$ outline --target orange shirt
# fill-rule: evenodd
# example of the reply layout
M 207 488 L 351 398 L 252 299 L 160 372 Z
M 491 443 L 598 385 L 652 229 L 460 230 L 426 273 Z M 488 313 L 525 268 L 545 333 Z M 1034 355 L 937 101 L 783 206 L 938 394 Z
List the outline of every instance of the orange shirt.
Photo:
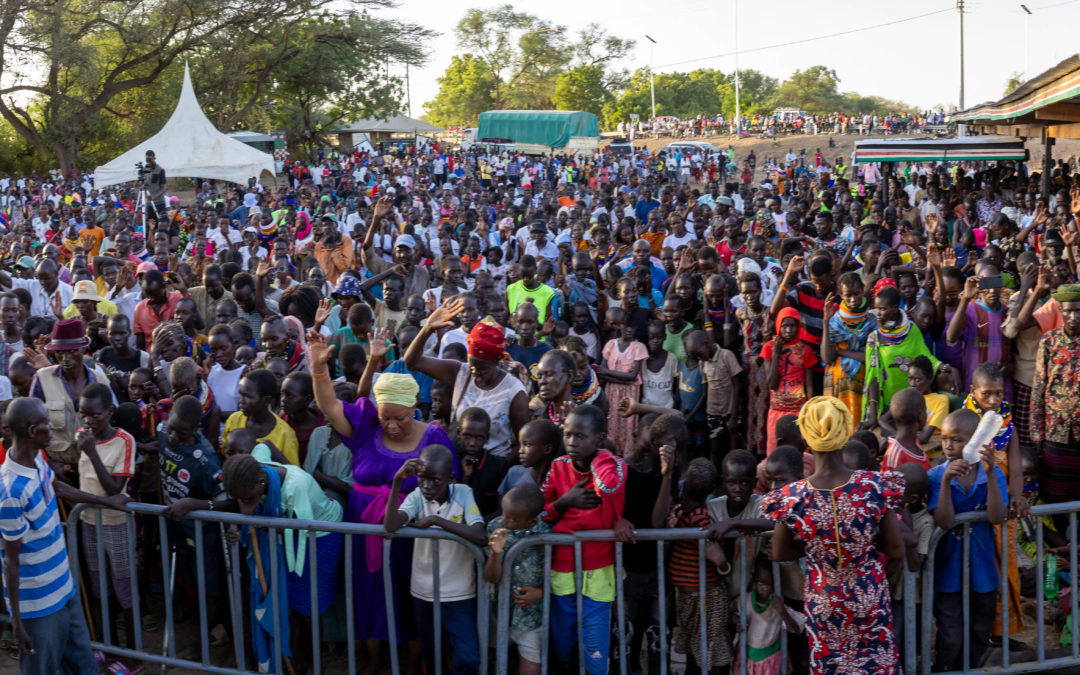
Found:
M 641 238 L 649 242 L 652 253 L 655 256 L 659 256 L 663 247 L 663 243 L 667 235 L 665 232 L 655 232 L 649 231 L 640 236 Z
M 355 252 L 352 239 L 346 235 L 341 235 L 341 244 L 332 249 L 319 242 L 315 247 L 314 255 L 329 282 L 336 285 L 341 274 L 355 266 Z

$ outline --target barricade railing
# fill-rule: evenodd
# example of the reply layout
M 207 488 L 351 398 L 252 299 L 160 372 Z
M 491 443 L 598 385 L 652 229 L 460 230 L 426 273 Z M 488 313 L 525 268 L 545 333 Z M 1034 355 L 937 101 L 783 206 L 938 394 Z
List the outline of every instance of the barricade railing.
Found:
M 497 675 L 509 674 L 510 619 L 513 608 L 511 572 L 515 563 L 528 548 L 540 546 L 544 549 L 541 658 L 543 672 L 554 672 L 548 651 L 551 620 L 551 564 L 554 547 L 573 547 L 578 671 L 584 673 L 582 545 L 588 542 L 608 541 L 614 544 L 616 589 L 612 620 L 617 638 L 609 648 L 620 675 L 630 672 L 630 660 L 641 656 L 630 652 L 624 589 L 624 545 L 611 530 L 535 535 L 518 541 L 503 552 L 503 577 L 494 585 L 484 579 L 485 550 L 437 528 L 425 529 L 405 528 L 389 534 L 379 525 L 248 516 L 217 511 L 191 511 L 189 520 L 217 524 L 220 538 L 230 526 L 271 530 L 268 587 L 278 589 L 288 571 L 278 565 L 279 537 L 286 529 L 306 538 L 312 608 L 318 616 L 318 579 L 320 562 L 315 541 L 320 532 L 344 534 L 340 572 L 345 603 L 347 673 L 357 673 L 354 578 L 350 572 L 355 546 L 367 546 L 366 536 L 381 537 L 382 583 L 386 599 L 396 598 L 394 575 L 410 572 L 392 567 L 391 544 L 394 539 L 423 539 L 454 542 L 466 548 L 475 564 L 480 673 L 488 673 L 489 651 L 494 649 L 493 670 Z M 1080 663 L 1080 648 L 1077 597 L 1077 552 L 1075 544 L 1069 547 L 1069 605 L 1071 648 L 1068 653 L 1046 657 L 1046 614 L 1044 610 L 1044 517 L 1067 518 L 1067 540 L 1076 542 L 1079 502 L 1033 506 L 1031 514 L 1035 536 L 1035 656 L 1016 663 L 1009 651 L 1009 589 L 1008 561 L 1018 545 L 1004 524 L 998 534 L 1001 549 L 999 574 L 1002 635 L 1001 663 L 991 667 L 970 663 L 971 525 L 986 520 L 985 513 L 959 513 L 950 532 L 935 528 L 921 570 L 903 570 L 903 637 L 899 646 L 904 673 L 911 675 L 931 673 L 934 626 L 934 580 L 938 541 L 945 535 L 962 537 L 962 602 L 963 668 L 952 673 L 1020 673 L 1044 671 Z M 144 645 L 138 575 L 133 567 L 131 585 L 134 622 L 134 650 L 121 645 L 111 631 L 109 602 L 98 602 L 93 619 L 102 631 L 92 647 L 115 657 L 136 659 L 164 667 L 180 667 L 230 675 L 258 672 L 245 653 L 245 633 L 249 632 L 247 599 L 241 596 L 241 549 L 237 543 L 225 544 L 227 597 L 231 610 L 233 664 L 211 663 L 205 569 L 202 555 L 195 555 L 199 621 L 198 658 L 178 656 L 174 601 L 170 580 L 176 572 L 163 506 L 131 503 L 132 515 L 125 515 L 130 559 L 135 561 L 135 516 L 157 520 L 161 569 L 165 584 L 162 646 Z M 678 540 L 698 542 L 698 625 L 707 627 L 706 550 L 707 531 L 696 529 L 642 529 L 634 533 L 634 546 L 656 545 L 656 590 L 660 675 L 672 672 L 670 643 L 673 623 L 668 611 L 670 589 L 665 546 Z M 102 542 L 101 507 L 75 506 L 68 515 L 68 547 L 75 566 L 81 554 L 79 516 L 89 509 L 96 513 L 90 526 L 97 537 L 98 582 L 102 596 L 107 598 L 109 585 Z M 753 561 L 748 553 L 751 535 L 729 533 L 735 542 L 738 571 L 744 586 L 731 595 L 732 609 L 736 608 L 742 637 L 747 634 L 746 594 L 752 579 Z M 393 600 L 386 602 L 391 673 L 405 672 L 398 653 L 397 606 Z M 432 578 L 436 673 L 442 673 L 440 575 Z M 311 620 L 311 673 L 323 672 L 319 620 Z M 273 590 L 271 608 L 276 636 L 289 616 Z M 738 673 L 747 673 L 746 639 L 737 640 Z M 274 641 L 275 672 L 288 673 L 279 641 Z M 205 549 L 206 525 L 196 526 L 194 540 L 197 552 Z M 780 563 L 772 562 L 774 593 L 782 597 Z M 697 637 L 704 660 L 711 638 L 703 628 Z M 781 663 L 788 662 L 787 631 L 781 630 Z M 488 599 L 494 599 L 496 615 L 492 645 Z M 432 570 L 440 570 L 438 545 L 433 547 Z M 693 656 L 687 653 L 685 672 L 696 673 Z M 90 592 L 80 588 L 85 601 Z

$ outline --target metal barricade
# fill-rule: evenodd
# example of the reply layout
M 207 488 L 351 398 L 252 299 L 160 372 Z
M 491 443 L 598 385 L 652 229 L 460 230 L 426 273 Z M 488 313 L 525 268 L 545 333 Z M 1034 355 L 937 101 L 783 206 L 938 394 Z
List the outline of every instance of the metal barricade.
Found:
M 254 527 L 272 532 L 268 584 L 277 589 L 287 571 L 278 566 L 279 535 L 288 529 L 307 539 L 312 606 L 318 608 L 319 559 L 315 542 L 319 532 L 338 532 L 344 535 L 342 563 L 346 614 L 347 673 L 357 673 L 354 580 L 350 572 L 355 546 L 366 546 L 365 536 L 381 537 L 382 580 L 385 597 L 395 597 L 395 584 L 390 541 L 403 538 L 451 541 L 466 548 L 475 563 L 478 636 L 482 673 L 489 673 L 489 650 L 494 649 L 493 670 L 497 675 L 509 674 L 510 614 L 513 609 L 511 572 L 517 559 L 530 547 L 543 546 L 544 569 L 550 572 L 554 547 L 573 548 L 579 672 L 584 673 L 582 545 L 588 542 L 612 542 L 615 553 L 615 615 L 611 623 L 617 626 L 617 644 L 610 645 L 610 654 L 618 654 L 618 673 L 627 674 L 630 655 L 624 588 L 624 544 L 617 541 L 612 530 L 583 531 L 573 534 L 544 534 L 524 538 L 503 552 L 503 577 L 496 586 L 484 580 L 485 550 L 441 530 L 404 528 L 390 535 L 379 525 L 328 522 L 241 515 L 216 511 L 193 511 L 188 517 L 196 522 L 217 524 L 223 538 L 226 526 Z M 142 609 L 137 574 L 131 574 L 132 606 L 135 628 L 133 650 L 119 644 L 110 629 L 109 602 L 100 602 L 94 622 L 102 627 L 101 640 L 93 643 L 93 648 L 118 657 L 138 659 L 148 663 L 227 674 L 256 672 L 244 653 L 246 599 L 241 597 L 240 546 L 227 546 L 226 586 L 233 631 L 233 665 L 210 662 L 208 600 L 204 592 L 207 571 L 201 556 L 196 556 L 195 574 L 198 591 L 198 658 L 178 656 L 173 594 L 164 592 L 164 640 L 160 648 L 142 643 Z M 1045 647 L 1046 630 L 1043 594 L 1044 546 L 1044 516 L 1067 517 L 1067 540 L 1076 542 L 1079 502 L 1033 507 L 1035 545 L 1036 609 L 1034 657 L 1016 663 L 1006 648 L 1001 651 L 1001 665 L 986 666 L 966 662 L 970 644 L 971 526 L 985 519 L 985 513 L 958 513 L 954 528 L 962 537 L 963 668 L 953 673 L 1019 673 L 1044 671 L 1080 663 L 1080 647 L 1077 596 L 1077 549 L 1069 546 L 1069 615 L 1071 619 L 1071 650 L 1048 657 Z M 931 673 L 934 627 L 934 597 L 937 544 L 947 532 L 935 528 L 921 570 L 904 570 L 904 637 L 899 647 L 903 671 L 910 675 Z M 660 675 L 671 673 L 669 594 L 665 545 L 678 540 L 698 542 L 698 623 L 707 627 L 705 571 L 707 531 L 696 529 L 641 529 L 633 536 L 638 545 L 656 545 Z M 162 506 L 131 503 L 131 510 L 140 517 L 158 520 L 161 567 L 166 584 L 176 571 Z M 1004 645 L 1009 643 L 1009 595 L 1008 560 L 1017 543 L 1009 540 L 1007 526 L 1000 527 L 1000 597 Z M 81 553 L 79 515 L 90 509 L 96 513 L 90 526 L 101 542 L 101 508 L 78 505 L 70 511 L 67 526 L 68 547 L 74 562 Z M 542 602 L 542 672 L 554 672 L 548 650 L 552 608 L 551 577 L 545 572 Z M 394 601 L 385 607 L 389 632 L 391 673 L 403 673 L 397 648 L 397 613 Z M 736 540 L 740 578 L 749 585 L 754 564 L 747 552 L 752 535 L 728 534 Z M 311 621 L 312 672 L 323 672 L 319 620 Z M 443 634 L 438 574 L 434 578 L 434 636 Z M 106 598 L 108 586 L 104 546 L 97 547 L 99 589 Z M 746 632 L 748 616 L 743 606 L 748 585 L 733 595 L 743 636 Z M 288 617 L 275 592 L 272 596 L 273 619 L 278 632 Z M 125 518 L 130 558 L 135 561 L 135 515 Z M 739 639 L 737 653 L 738 673 L 746 675 L 746 640 Z M 774 593 L 782 594 L 779 563 L 772 563 Z M 695 638 L 700 640 L 701 654 L 707 654 L 710 637 L 704 629 Z M 202 551 L 206 535 L 201 526 L 195 528 L 195 546 Z M 280 643 L 275 641 L 276 672 L 284 672 Z M 787 662 L 787 632 L 781 630 L 781 662 Z M 493 645 L 489 610 L 492 596 L 496 610 Z M 441 643 L 436 639 L 436 672 L 442 672 Z M 433 547 L 433 569 L 439 570 L 438 546 Z M 687 655 L 686 673 L 696 673 L 691 655 Z M 921 590 L 921 605 L 917 603 L 916 589 Z
M 223 539 L 226 526 L 252 527 L 271 531 L 268 588 L 279 589 L 288 570 L 279 569 L 277 550 L 280 534 L 289 529 L 306 538 L 313 612 L 318 617 L 318 559 L 315 542 L 319 532 L 335 532 L 344 534 L 343 553 L 348 672 L 357 673 L 355 648 L 353 575 L 349 573 L 354 545 L 366 546 L 364 536 L 382 537 L 382 580 L 386 598 L 395 598 L 391 545 L 393 539 L 424 539 L 453 542 L 466 548 L 475 561 L 478 635 L 481 672 L 486 672 L 489 640 L 488 586 L 483 578 L 484 554 L 482 550 L 443 530 L 406 528 L 390 534 L 380 525 L 330 522 L 242 515 L 217 511 L 193 511 L 187 516 L 198 523 L 218 523 Z M 109 628 L 109 602 L 99 602 L 102 640 L 91 643 L 94 649 L 117 657 L 136 659 L 166 667 L 180 667 L 227 675 L 257 672 L 244 661 L 245 602 L 241 597 L 240 551 L 237 543 L 228 547 L 226 582 L 234 634 L 233 647 L 235 665 L 231 667 L 211 663 L 207 609 L 206 572 L 203 555 L 196 555 L 196 579 L 199 615 L 199 660 L 177 656 L 175 613 L 172 594 L 167 587 L 164 595 L 165 617 L 163 646 L 159 652 L 144 646 L 142 639 L 142 614 L 139 602 L 138 576 L 133 568 L 132 580 L 135 649 L 117 644 Z M 163 506 L 129 503 L 134 514 L 158 520 L 162 575 L 167 582 L 175 573 Z M 75 565 L 81 552 L 79 516 L 88 509 L 96 511 L 94 527 L 97 540 L 101 542 L 101 507 L 79 504 L 70 511 L 67 523 L 68 549 Z M 386 602 L 392 673 L 403 673 L 397 650 L 395 602 Z M 320 620 L 311 620 L 312 672 L 323 673 L 320 649 Z M 275 635 L 280 635 L 282 622 L 288 621 L 288 607 L 281 607 L 276 590 L 271 590 L 271 609 Z M 107 578 L 104 547 L 99 545 L 97 549 L 99 587 L 104 598 L 108 597 L 109 582 Z M 434 635 L 441 636 L 441 604 L 439 597 L 439 577 L 434 576 Z M 131 561 L 135 560 L 135 515 L 126 515 Z M 274 640 L 275 672 L 285 673 L 280 640 Z M 202 525 L 195 528 L 195 551 L 203 551 L 206 544 Z M 437 542 L 433 549 L 433 569 L 439 570 L 439 546 Z M 436 674 L 442 671 L 438 638 L 436 644 Z

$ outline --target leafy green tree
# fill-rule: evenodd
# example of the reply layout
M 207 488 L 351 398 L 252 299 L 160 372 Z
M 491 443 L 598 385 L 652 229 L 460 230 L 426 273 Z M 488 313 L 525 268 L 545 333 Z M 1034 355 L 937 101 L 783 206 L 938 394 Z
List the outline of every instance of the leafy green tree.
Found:
M 1007 81 L 1003 95 L 1007 95 L 1009 94 L 1023 84 L 1024 80 L 1024 74 L 1017 71 L 1011 74 Z
M 562 110 L 579 110 L 591 112 L 599 116 L 602 114 L 604 104 L 612 97 L 605 85 L 605 75 L 603 67 L 599 65 L 580 65 L 563 73 L 557 77 L 555 92 L 552 99 L 557 109 Z
M 427 121 L 438 126 L 446 127 L 456 125 L 475 126 L 480 113 L 492 108 L 493 104 L 492 93 L 495 86 L 494 79 L 484 62 L 471 54 L 453 56 L 450 65 L 438 80 L 439 90 L 434 100 L 424 104 L 427 113 Z
M 838 90 L 839 78 L 834 70 L 818 65 L 802 70 L 797 70 L 779 86 L 773 98 L 775 106 L 800 108 L 812 113 L 828 113 L 838 110 L 841 106 L 842 98 Z
M 74 167 L 86 147 L 103 153 L 111 141 L 117 151 L 132 140 L 114 133 L 141 129 L 144 120 L 155 119 L 160 106 L 171 108 L 176 96 L 167 97 L 158 83 L 179 60 L 190 59 L 197 74 L 220 73 L 212 83 L 211 112 L 220 129 L 230 129 L 263 101 L 283 72 L 282 67 L 313 44 L 301 40 L 307 21 L 325 15 L 332 0 L 297 3 L 290 0 L 234 0 L 224 3 L 207 0 L 141 0 L 137 3 L 108 0 L 4 0 L 0 5 L 0 95 L 0 116 L 45 160 L 55 160 L 64 171 Z M 399 54 L 382 48 L 400 38 L 409 41 L 421 34 L 403 27 L 386 39 L 386 30 L 408 26 L 363 18 L 369 33 L 352 43 L 380 63 Z M 376 8 L 389 6 L 391 0 L 354 0 L 353 6 Z

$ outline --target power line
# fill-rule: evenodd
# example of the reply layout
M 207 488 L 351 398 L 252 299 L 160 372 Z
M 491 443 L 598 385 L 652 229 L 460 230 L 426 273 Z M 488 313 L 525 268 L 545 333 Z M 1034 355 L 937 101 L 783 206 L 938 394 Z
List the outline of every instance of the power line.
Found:
M 739 54 L 744 54 L 801 44 L 875 29 L 912 21 L 949 12 L 956 11 L 953 7 L 884 23 L 799 40 L 747 49 L 677 62 L 655 66 L 659 68 L 665 68 L 732 56 Z

